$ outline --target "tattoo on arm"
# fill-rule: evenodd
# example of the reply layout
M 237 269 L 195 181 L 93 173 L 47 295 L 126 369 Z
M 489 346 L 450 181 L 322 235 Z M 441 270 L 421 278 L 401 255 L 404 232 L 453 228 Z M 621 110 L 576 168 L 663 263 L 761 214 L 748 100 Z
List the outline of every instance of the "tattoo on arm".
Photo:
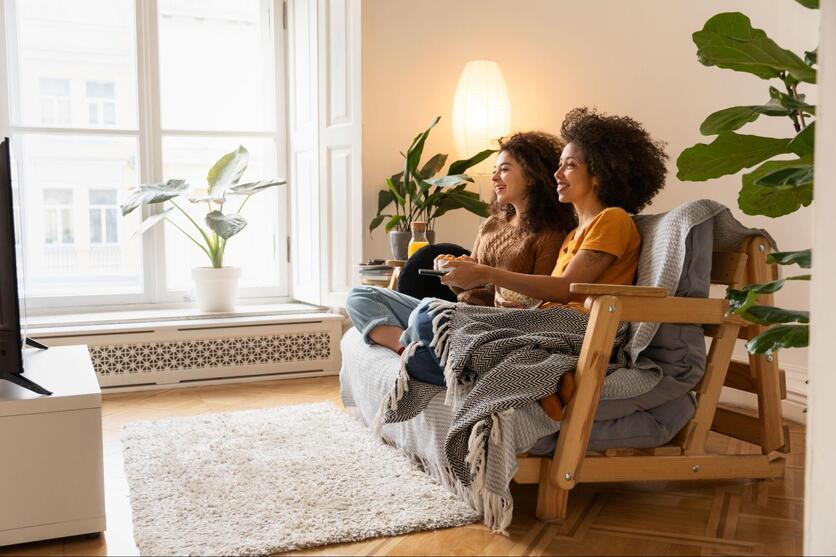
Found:
M 594 264 L 598 262 L 605 257 L 611 255 L 605 252 L 589 250 L 584 250 L 583 253 L 586 263 L 590 264 Z

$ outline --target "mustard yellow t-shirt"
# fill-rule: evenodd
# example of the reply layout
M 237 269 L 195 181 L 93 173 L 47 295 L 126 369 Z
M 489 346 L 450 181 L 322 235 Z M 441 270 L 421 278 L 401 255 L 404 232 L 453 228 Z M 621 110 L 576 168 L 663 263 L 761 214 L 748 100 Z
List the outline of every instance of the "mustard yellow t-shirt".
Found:
M 635 278 L 641 242 L 635 223 L 627 212 L 617 207 L 609 207 L 598 213 L 579 233 L 577 228 L 567 234 L 562 245 L 552 276 L 561 276 L 579 250 L 594 250 L 614 255 L 617 259 L 604 272 L 596 282 L 602 284 L 632 285 Z M 580 295 L 570 297 L 570 305 L 584 304 L 585 296 Z M 559 304 L 549 303 L 543 307 L 551 307 Z

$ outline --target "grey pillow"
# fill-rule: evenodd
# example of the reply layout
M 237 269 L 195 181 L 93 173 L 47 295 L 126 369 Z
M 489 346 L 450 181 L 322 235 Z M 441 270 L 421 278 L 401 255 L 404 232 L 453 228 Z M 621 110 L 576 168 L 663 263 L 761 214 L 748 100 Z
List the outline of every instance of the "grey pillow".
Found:
M 624 417 L 638 411 L 652 409 L 680 397 L 692 389 L 703 375 L 706 362 L 705 337 L 701 325 L 662 324 L 650 344 L 641 354 L 656 363 L 662 370 L 663 377 L 651 390 L 634 398 L 601 400 L 595 420 L 606 420 Z M 709 295 L 713 241 L 713 224 L 710 219 L 691 229 L 686 239 L 686 250 L 682 273 L 675 292 L 676 296 L 705 298 Z

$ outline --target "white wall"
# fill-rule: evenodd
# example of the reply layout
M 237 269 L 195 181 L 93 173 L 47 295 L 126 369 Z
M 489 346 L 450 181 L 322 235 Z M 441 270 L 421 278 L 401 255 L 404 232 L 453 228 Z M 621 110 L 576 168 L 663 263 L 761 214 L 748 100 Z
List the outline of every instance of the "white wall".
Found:
M 691 36 L 712 15 L 725 11 L 741 11 L 780 44 L 799 53 L 817 47 L 819 12 L 802 7 L 792 0 L 583 0 L 522 0 L 516 3 L 505 0 L 363 0 L 364 223 L 368 223 L 376 209 L 377 192 L 385 177 L 400 169 L 400 151 L 405 150 L 414 135 L 439 113 L 443 119 L 431 135 L 425 152 L 430 155 L 440 151 L 456 156 L 451 129 L 452 100 L 460 71 L 468 60 L 482 58 L 498 60 L 508 83 L 514 130 L 539 129 L 557 133 L 565 113 L 574 106 L 589 105 L 609 113 L 629 115 L 644 123 L 653 136 L 668 142 L 670 176 L 666 187 L 649 211 L 659 212 L 691 199 L 709 197 L 729 205 L 746 225 L 768 228 L 784 250 L 810 247 L 810 208 L 778 220 L 745 216 L 735 207 L 740 177 L 727 177 L 706 183 L 682 183 L 675 178 L 675 159 L 681 151 L 697 142 L 710 142 L 698 133 L 699 124 L 712 111 L 739 104 L 754 104 L 768 101 L 767 83 L 752 75 L 701 66 Z M 438 239 L 470 245 L 479 219 L 462 211 L 445 216 L 438 225 Z M 789 137 L 794 133 L 789 119 L 762 119 L 743 131 Z M 806 349 L 783 352 L 781 359 L 792 384 L 803 386 L 803 377 L 791 374 L 806 367 Z M 808 292 L 805 284 L 793 284 L 777 295 L 778 302 L 787 306 L 808 308 Z M 381 226 L 371 240 L 366 231 L 364 257 L 387 255 L 385 234 Z
M 816 180 L 813 222 L 813 246 L 815 254 L 814 277 L 811 290 L 812 328 L 810 367 L 810 387 L 807 433 L 805 520 L 805 555 L 836 555 L 836 477 L 833 472 L 836 462 L 833 428 L 836 423 L 836 407 L 831 399 L 836 391 L 836 376 L 834 372 L 832 344 L 836 328 L 836 304 L 832 290 L 833 278 L 836 274 L 836 251 L 833 246 L 833 240 L 836 236 L 836 220 L 832 217 L 836 211 L 836 158 L 832 157 L 836 149 L 836 2 L 826 0 L 822 3 L 822 23 L 819 82 L 822 105 L 819 109 L 816 142 Z

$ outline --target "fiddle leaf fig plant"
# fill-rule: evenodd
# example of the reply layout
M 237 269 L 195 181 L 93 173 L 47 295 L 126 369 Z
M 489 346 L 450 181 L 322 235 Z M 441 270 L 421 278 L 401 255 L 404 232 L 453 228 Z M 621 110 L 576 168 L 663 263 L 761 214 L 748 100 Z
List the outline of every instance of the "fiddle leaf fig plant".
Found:
M 762 30 L 753 27 L 748 17 L 738 12 L 718 14 L 709 19 L 701 30 L 692 35 L 701 64 L 748 73 L 782 86 L 784 91 L 768 86 L 768 100 L 762 103 L 725 108 L 709 115 L 699 128 L 703 135 L 716 137 L 709 144 L 700 143 L 684 150 L 677 159 L 678 179 L 690 181 L 703 181 L 753 168 L 742 176 L 738 203 L 743 213 L 777 218 L 810 205 L 813 200 L 815 107 L 807 102 L 799 86 L 816 83 L 817 50 L 805 52 L 803 57 L 781 47 Z M 781 289 L 787 281 L 810 280 L 810 274 L 802 274 L 774 281 L 727 290 L 730 310 L 752 323 L 770 327 L 747 343 L 748 352 L 756 354 L 768 354 L 782 348 L 808 346 L 810 313 L 757 304 L 759 295 L 773 293 Z M 763 116 L 789 118 L 795 135 L 777 138 L 737 133 L 739 129 Z M 811 266 L 811 249 L 772 253 L 767 258 L 768 264 L 795 265 L 808 270 Z M 806 8 L 818 9 L 818 0 L 795 0 Z
M 441 119 L 438 115 L 427 128 L 416 136 L 404 155 L 404 169 L 385 180 L 386 188 L 378 192 L 378 212 L 369 225 L 370 232 L 385 222 L 385 230 L 409 230 L 412 221 L 427 221 L 429 229 L 433 229 L 434 221 L 449 211 L 463 209 L 483 217 L 489 215 L 489 205 L 480 200 L 478 193 L 465 190 L 468 184 L 474 181 L 465 171 L 488 158 L 495 150 L 484 150 L 467 159 L 459 160 L 450 164 L 446 175 L 435 177 L 446 164 L 448 154 L 436 154 L 419 167 L 425 143 L 430 132 Z
M 235 150 L 222 156 L 208 172 L 205 186 L 195 188 L 181 179 L 174 179 L 159 183 L 142 185 L 131 188 L 131 194 L 121 207 L 122 214 L 127 215 L 140 206 L 168 202 L 171 206 L 146 218 L 134 234 L 141 234 L 163 221 L 167 220 L 205 253 L 214 268 L 222 268 L 227 241 L 247 226 L 247 221 L 240 213 L 251 196 L 269 188 L 285 184 L 285 180 L 272 179 L 249 183 L 238 184 L 248 165 L 249 153 L 242 145 Z M 201 226 L 177 200 L 191 193 L 186 199 L 193 204 L 206 204 L 207 213 Z M 233 211 L 226 210 L 230 202 L 229 197 L 237 197 L 242 199 Z

